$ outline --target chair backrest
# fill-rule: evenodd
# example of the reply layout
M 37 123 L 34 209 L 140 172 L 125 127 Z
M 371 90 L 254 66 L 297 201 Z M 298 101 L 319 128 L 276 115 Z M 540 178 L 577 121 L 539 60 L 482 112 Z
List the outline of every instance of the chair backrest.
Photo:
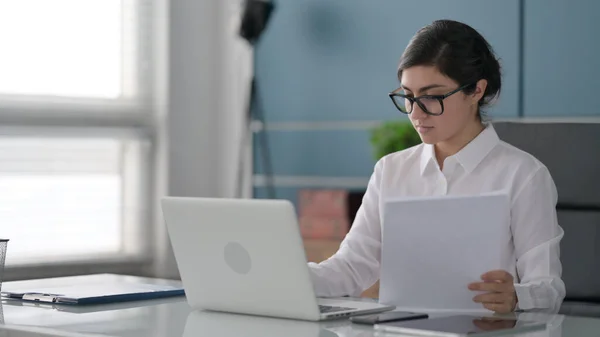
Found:
M 561 243 L 561 259 L 563 266 L 563 277 L 567 291 L 566 300 L 593 302 L 600 302 L 600 123 L 560 122 L 495 122 L 494 126 L 501 139 L 533 155 L 548 167 L 557 187 L 558 193 L 558 201 L 557 210 L 559 223 L 566 233 Z

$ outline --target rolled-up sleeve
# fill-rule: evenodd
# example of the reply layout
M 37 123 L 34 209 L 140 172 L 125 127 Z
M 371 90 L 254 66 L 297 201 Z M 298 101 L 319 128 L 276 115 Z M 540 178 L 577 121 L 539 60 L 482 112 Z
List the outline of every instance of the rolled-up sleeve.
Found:
M 350 231 L 343 240 L 338 251 L 330 258 L 318 264 L 309 262 L 309 268 L 316 294 L 320 297 L 351 296 L 358 296 L 372 285 L 379 279 L 381 252 L 381 230 L 379 208 L 379 201 L 381 178 L 384 158 L 378 161 L 370 178 L 367 189 Z
M 565 285 L 561 278 L 562 266 L 560 259 L 560 242 L 565 233 L 558 224 L 556 211 L 557 193 L 555 185 L 546 167 L 542 166 L 532 174 L 514 198 L 511 210 L 511 228 L 513 236 L 517 266 L 518 281 L 515 286 L 518 303 L 517 308 L 521 310 L 540 309 L 558 312 L 565 296 Z

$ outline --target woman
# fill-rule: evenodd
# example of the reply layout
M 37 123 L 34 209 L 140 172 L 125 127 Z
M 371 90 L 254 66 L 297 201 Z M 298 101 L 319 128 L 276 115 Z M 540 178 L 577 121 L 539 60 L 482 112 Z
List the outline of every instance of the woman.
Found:
M 377 162 L 362 203 L 351 229 L 335 255 L 320 264 L 309 263 L 315 289 L 319 296 L 356 296 L 379 280 L 381 249 L 381 220 L 383 202 L 389 197 L 465 194 L 478 194 L 500 190 L 510 190 L 512 247 L 503 254 L 504 261 L 509 261 L 505 270 L 491 270 L 480 277 L 482 281 L 464 285 L 477 293 L 472 299 L 488 309 L 500 313 L 524 310 L 540 309 L 558 311 L 565 294 L 565 288 L 561 276 L 562 268 L 559 257 L 559 243 L 564 234 L 557 222 L 555 207 L 558 193 L 546 167 L 532 156 L 500 140 L 491 124 L 482 123 L 482 110 L 499 94 L 501 86 L 500 66 L 489 44 L 477 31 L 465 24 L 448 20 L 439 20 L 418 31 L 403 53 L 398 71 L 401 87 L 390 94 L 397 108 L 408 116 L 424 143 L 414 147 L 388 155 Z

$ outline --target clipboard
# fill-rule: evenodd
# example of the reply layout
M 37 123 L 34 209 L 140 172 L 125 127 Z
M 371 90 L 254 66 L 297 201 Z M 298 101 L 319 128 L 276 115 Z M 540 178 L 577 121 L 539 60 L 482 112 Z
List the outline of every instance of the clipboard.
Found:
M 121 302 L 154 299 L 179 296 L 184 296 L 185 294 L 183 287 L 141 283 L 110 283 L 106 284 L 83 284 L 79 285 L 29 289 L 24 289 L 9 291 L 3 291 L 1 294 L 3 298 L 33 302 L 73 305 L 89 305 Z

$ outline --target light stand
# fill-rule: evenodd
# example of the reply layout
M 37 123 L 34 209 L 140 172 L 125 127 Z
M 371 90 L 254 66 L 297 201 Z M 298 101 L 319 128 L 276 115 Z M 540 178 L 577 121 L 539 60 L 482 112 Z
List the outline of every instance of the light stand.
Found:
M 258 90 L 258 85 L 255 73 L 256 68 L 255 45 L 266 26 L 274 7 L 273 1 L 249 0 L 245 0 L 246 3 L 240 27 L 240 35 L 249 42 L 252 47 L 253 70 L 250 86 L 250 90 L 244 124 L 244 134 L 241 138 L 240 151 L 238 158 L 239 163 L 237 175 L 236 194 L 239 198 L 243 193 L 244 160 L 245 146 L 253 133 L 252 126 L 252 122 L 256 121 L 260 122 L 261 128 L 256 134 L 258 138 L 259 154 L 260 152 L 265 178 L 265 183 L 267 190 L 267 195 L 269 199 L 276 199 L 276 194 L 273 179 L 273 172 L 265 120 Z

